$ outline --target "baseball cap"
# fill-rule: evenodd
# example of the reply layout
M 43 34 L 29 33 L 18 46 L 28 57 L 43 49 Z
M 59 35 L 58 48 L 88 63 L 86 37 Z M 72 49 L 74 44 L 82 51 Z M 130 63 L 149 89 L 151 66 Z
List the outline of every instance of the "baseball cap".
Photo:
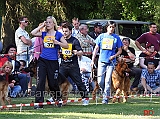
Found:
M 146 48 L 148 48 L 152 46 L 154 46 L 154 45 L 148 42 L 146 44 Z
M 102 24 L 99 22 L 98 22 L 94 24 L 94 27 L 102 27 Z

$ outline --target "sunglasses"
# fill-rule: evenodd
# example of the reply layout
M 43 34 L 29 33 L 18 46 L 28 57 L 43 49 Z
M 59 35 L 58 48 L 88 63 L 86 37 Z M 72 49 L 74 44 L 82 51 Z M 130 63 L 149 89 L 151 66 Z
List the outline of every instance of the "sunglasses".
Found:
M 29 23 L 29 21 L 20 21 L 24 23 Z
M 154 62 L 148 62 L 148 65 L 154 65 Z

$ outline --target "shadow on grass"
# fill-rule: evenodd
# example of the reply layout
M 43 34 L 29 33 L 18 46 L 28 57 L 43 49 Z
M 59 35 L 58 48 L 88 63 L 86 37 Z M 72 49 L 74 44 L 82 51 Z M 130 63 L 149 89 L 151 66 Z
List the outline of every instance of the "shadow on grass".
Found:
M 153 110 L 154 112 L 153 118 L 157 119 L 160 118 L 160 97 L 153 97 L 152 100 L 150 98 L 144 97 L 145 98 L 140 97 L 142 98 L 129 98 L 127 103 L 114 103 L 114 104 L 110 101 L 108 105 L 102 105 L 101 103 L 101 99 L 98 99 L 97 104 L 92 100 L 90 100 L 90 104 L 87 106 L 83 106 L 82 107 L 81 102 L 77 103 L 69 103 L 65 106 L 63 106 L 60 108 L 56 107 L 52 105 L 48 105 L 44 106 L 44 109 L 34 110 L 33 107 L 22 107 L 22 112 L 20 112 L 20 107 L 14 108 L 10 108 L 10 110 L 2 110 L 1 112 L 0 119 L 2 116 L 6 118 L 2 118 L 4 119 L 10 119 L 12 116 L 12 119 L 18 119 L 23 117 L 23 119 L 37 119 L 35 118 L 41 119 L 42 117 L 45 119 L 54 117 L 55 118 L 67 118 L 71 119 L 71 118 L 75 119 L 79 117 L 82 118 L 104 118 L 109 117 L 115 119 L 115 116 L 119 116 L 118 117 L 116 117 L 121 119 L 122 115 L 123 117 L 122 119 L 126 117 L 131 119 L 130 117 L 137 119 L 137 117 L 145 115 L 144 114 L 144 110 Z M 12 104 L 18 104 L 23 103 L 23 104 L 27 103 L 27 104 L 32 102 L 35 99 L 32 97 L 30 98 L 17 98 L 12 100 Z

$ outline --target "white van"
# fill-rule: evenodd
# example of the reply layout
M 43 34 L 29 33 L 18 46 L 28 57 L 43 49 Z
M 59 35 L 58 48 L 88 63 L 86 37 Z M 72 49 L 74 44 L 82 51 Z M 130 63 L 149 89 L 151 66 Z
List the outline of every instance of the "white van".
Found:
M 139 62 L 139 58 L 138 60 L 139 55 L 141 52 L 137 47 L 135 44 L 135 40 L 141 35 L 145 32 L 149 31 L 148 26 L 151 23 L 149 22 L 137 21 L 121 20 L 114 20 L 98 19 L 92 19 L 90 20 L 80 20 L 80 23 L 83 24 L 87 24 L 89 28 L 89 31 L 92 31 L 94 27 L 94 24 L 97 22 L 101 23 L 101 24 L 103 27 L 104 32 L 105 30 L 104 26 L 105 27 L 107 23 L 107 21 L 114 21 L 116 24 L 115 33 L 119 35 L 122 40 L 125 37 L 129 37 L 131 41 L 130 43 L 130 47 L 133 47 L 135 49 L 136 53 L 136 58 L 137 56 L 135 63 L 136 66 Z

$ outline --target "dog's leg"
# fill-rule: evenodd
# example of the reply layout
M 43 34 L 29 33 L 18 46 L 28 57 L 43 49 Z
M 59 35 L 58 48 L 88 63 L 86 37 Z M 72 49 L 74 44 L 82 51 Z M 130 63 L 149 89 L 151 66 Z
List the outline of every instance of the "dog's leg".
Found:
M 1 105 L 4 106 L 5 105 L 5 101 L 6 95 L 8 98 L 8 94 L 5 93 L 8 92 L 8 85 L 7 81 L 3 81 L 0 89 L 0 93 Z
M 96 98 L 96 93 L 99 88 L 100 88 L 98 82 L 99 81 L 95 81 L 95 87 L 92 93 L 92 99 L 95 100 Z
M 4 94 L 1 94 L 5 92 L 3 91 L 1 91 L 0 94 L 1 105 L 4 106 L 5 104 L 5 99 Z
M 64 83 L 60 84 L 59 88 L 60 86 L 60 90 L 62 95 L 63 105 L 66 105 L 67 103 L 67 101 L 69 96 L 69 92 L 71 92 L 73 87 L 72 86 L 69 82 L 67 79 Z
M 127 76 L 124 82 L 124 89 L 122 91 L 124 97 L 123 98 L 123 102 L 127 102 L 127 99 L 130 93 L 130 80 Z
M 112 101 L 112 103 L 115 103 L 116 101 L 116 99 L 119 95 L 120 97 L 121 89 L 119 87 L 116 91 L 116 93 L 113 98 Z M 120 98 L 118 98 L 118 102 L 120 103 Z

